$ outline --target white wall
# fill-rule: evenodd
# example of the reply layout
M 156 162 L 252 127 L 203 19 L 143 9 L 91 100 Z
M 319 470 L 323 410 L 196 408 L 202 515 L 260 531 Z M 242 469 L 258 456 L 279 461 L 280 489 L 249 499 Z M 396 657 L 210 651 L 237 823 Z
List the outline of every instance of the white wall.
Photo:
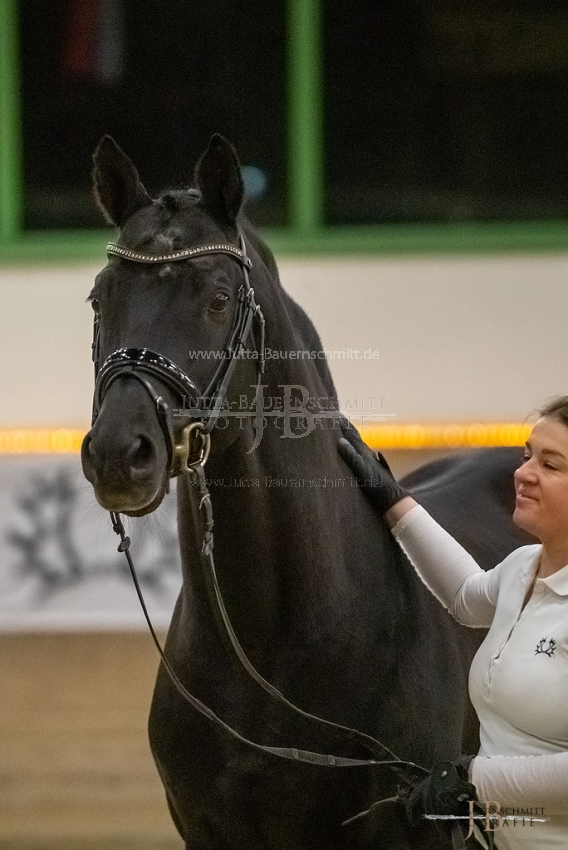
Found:
M 551 395 L 568 393 L 568 284 L 568 254 L 526 256 L 292 259 L 280 260 L 281 279 L 290 293 L 308 312 L 321 336 L 325 348 L 332 350 L 375 349 L 381 353 L 378 360 L 335 359 L 330 362 L 340 400 L 366 396 L 386 396 L 384 412 L 396 415 L 396 421 L 520 420 Z M 98 268 L 70 265 L 59 268 L 0 268 L 0 427 L 88 426 L 93 381 L 90 354 L 92 313 L 85 301 Z

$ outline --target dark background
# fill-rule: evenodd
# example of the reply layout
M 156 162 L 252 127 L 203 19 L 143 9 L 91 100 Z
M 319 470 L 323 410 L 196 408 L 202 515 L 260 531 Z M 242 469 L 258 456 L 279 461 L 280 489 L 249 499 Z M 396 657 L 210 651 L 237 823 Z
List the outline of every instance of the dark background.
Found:
M 422 221 L 458 221 L 565 217 L 568 213 L 568 2 L 562 0 L 329 0 L 321 0 L 325 216 L 328 224 Z M 92 150 L 103 133 L 109 131 L 136 162 L 150 192 L 191 181 L 194 163 L 214 131 L 222 132 L 235 144 L 243 164 L 256 166 L 264 175 L 267 187 L 248 210 L 255 224 L 286 225 L 288 218 L 287 175 L 287 60 L 285 0 L 210 0 L 206 3 L 175 0 L 40 0 L 21 4 L 22 82 L 26 226 L 30 228 L 95 226 L 101 222 L 90 196 L 89 166 Z

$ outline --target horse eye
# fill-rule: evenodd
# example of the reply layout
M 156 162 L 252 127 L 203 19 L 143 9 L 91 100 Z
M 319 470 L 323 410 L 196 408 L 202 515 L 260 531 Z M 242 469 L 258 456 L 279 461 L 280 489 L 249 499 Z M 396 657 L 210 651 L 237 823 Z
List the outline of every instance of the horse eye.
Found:
M 97 299 L 92 298 L 90 301 L 93 310 L 98 316 L 99 312 L 99 303 Z
M 229 300 L 229 295 L 222 293 L 218 293 L 209 308 L 215 312 L 223 312 L 226 308 L 228 304 Z

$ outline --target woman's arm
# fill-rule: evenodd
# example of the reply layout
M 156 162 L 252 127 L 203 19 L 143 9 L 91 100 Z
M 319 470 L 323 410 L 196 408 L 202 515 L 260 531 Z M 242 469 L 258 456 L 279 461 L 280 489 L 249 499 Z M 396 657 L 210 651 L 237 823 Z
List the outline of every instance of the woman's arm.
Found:
M 543 809 L 539 816 L 568 815 L 568 751 L 538 756 L 518 757 L 495 756 L 490 758 L 476 757 L 472 760 L 469 771 L 471 780 L 476 788 L 478 801 L 497 801 L 502 808 L 529 809 L 534 814 L 534 809 Z
M 391 531 L 426 586 L 456 620 L 465 625 L 476 627 L 487 627 L 491 625 L 497 601 L 500 569 L 484 572 L 464 548 L 433 519 L 424 508 L 415 503 L 408 510 L 400 511 L 402 515 Z
M 392 528 L 414 507 L 418 506 L 418 504 L 411 496 L 407 495 L 397 502 L 389 509 L 385 512 L 384 517 L 390 528 Z

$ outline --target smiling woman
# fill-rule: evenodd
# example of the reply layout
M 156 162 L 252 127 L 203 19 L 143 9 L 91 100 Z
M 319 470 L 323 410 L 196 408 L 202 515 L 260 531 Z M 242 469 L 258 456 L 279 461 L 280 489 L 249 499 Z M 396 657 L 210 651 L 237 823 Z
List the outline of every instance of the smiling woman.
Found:
M 492 828 L 497 832 L 495 843 L 500 850 L 520 850 L 524 848 L 565 848 L 568 843 L 568 723 L 565 706 L 568 665 L 568 396 L 562 396 L 544 406 L 526 444 L 525 458 L 515 474 L 516 503 L 512 520 L 541 542 L 517 549 L 491 571 L 483 572 L 471 557 L 405 490 L 395 483 L 386 466 L 375 458 L 353 434 L 339 446 L 341 454 L 351 465 L 366 492 L 390 525 L 393 534 L 430 590 L 461 624 L 490 628 L 472 663 L 469 680 L 470 695 L 480 721 L 481 749 L 469 764 L 469 778 L 475 784 L 478 802 L 497 801 L 512 819 L 522 810 L 541 815 L 541 821 L 531 818 L 525 828 L 507 829 L 508 820 L 494 821 Z
M 541 540 L 543 548 L 537 575 L 542 578 L 553 574 L 568 564 L 568 397 L 561 397 L 542 409 L 540 418 L 536 424 L 527 443 L 522 465 L 515 474 L 516 494 L 516 506 L 513 518 L 516 524 Z

